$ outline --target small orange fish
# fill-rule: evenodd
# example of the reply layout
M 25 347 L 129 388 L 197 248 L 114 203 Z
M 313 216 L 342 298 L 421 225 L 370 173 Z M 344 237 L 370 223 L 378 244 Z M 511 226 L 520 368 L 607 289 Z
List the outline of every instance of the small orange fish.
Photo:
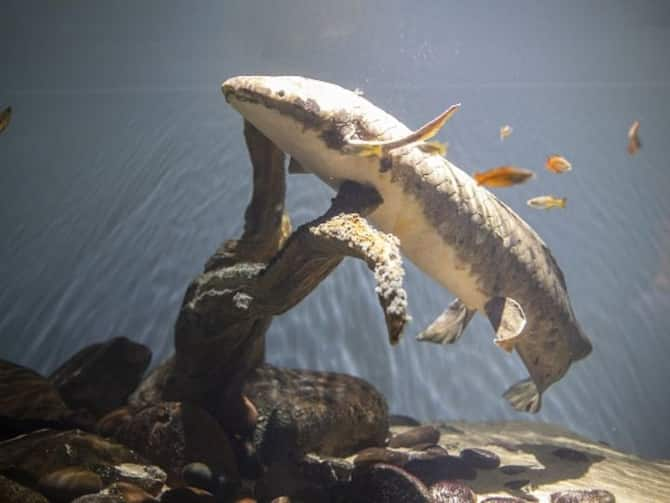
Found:
M 514 166 L 507 165 L 491 169 L 481 173 L 478 172 L 474 173 L 473 177 L 479 185 L 483 185 L 489 187 L 507 187 L 525 182 L 535 176 L 534 172 Z
M 641 142 L 638 135 L 639 128 L 640 124 L 639 121 L 634 121 L 629 129 L 628 134 L 628 141 L 627 150 L 630 155 L 634 155 L 641 147 Z
M 552 172 L 557 174 L 573 170 L 570 162 L 562 156 L 556 155 L 552 155 L 547 158 L 545 165 L 546 169 Z
M 512 127 L 508 125 L 505 125 L 500 128 L 500 140 L 502 141 L 507 137 L 511 135 L 513 131 Z
M 527 205 L 534 208 L 541 209 L 562 208 L 566 208 L 567 198 L 559 198 L 549 195 L 545 196 L 540 196 L 532 198 L 527 201 Z
M 2 133 L 8 126 L 10 122 L 12 113 L 12 109 L 9 105 L 1 112 L 0 113 L 0 133 Z

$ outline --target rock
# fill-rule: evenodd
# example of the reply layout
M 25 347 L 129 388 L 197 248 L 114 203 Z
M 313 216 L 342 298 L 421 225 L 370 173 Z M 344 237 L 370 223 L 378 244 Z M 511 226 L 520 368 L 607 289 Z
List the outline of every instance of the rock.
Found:
M 551 494 L 550 501 L 552 503 L 615 503 L 615 498 L 613 494 L 605 490 L 568 490 L 566 491 L 560 491 Z
M 106 494 L 103 492 L 98 492 L 100 493 L 86 495 L 79 497 L 72 501 L 72 503 L 127 503 L 124 498 L 120 495 L 114 495 Z
M 288 447 L 296 457 L 308 452 L 329 456 L 347 456 L 367 447 L 384 445 L 388 432 L 388 414 L 386 402 L 382 395 L 365 381 L 345 374 L 301 370 L 281 369 L 268 365 L 263 365 L 252 372 L 245 384 L 244 393 L 255 405 L 258 411 L 258 423 L 255 442 L 263 463 L 269 464 L 276 460 L 261 454 L 266 453 L 283 454 Z M 259 446 L 277 446 L 264 450 Z
M 58 427 L 70 418 L 73 412 L 65 403 L 56 388 L 44 377 L 30 369 L 4 360 L 0 360 L 0 423 L 3 427 L 0 435 L 0 439 L 10 438 L 18 434 L 25 433 L 46 427 Z
M 500 467 L 500 471 L 506 475 L 514 476 L 525 472 L 528 470 L 528 466 L 516 465 L 508 465 Z
M 428 425 L 410 429 L 392 436 L 389 442 L 388 446 L 392 448 L 409 448 L 421 444 L 437 444 L 440 437 L 440 431 L 432 426 Z
M 123 425 L 117 432 L 117 437 L 120 441 L 141 453 L 153 462 L 166 470 L 169 484 L 181 483 L 182 468 L 190 462 L 201 462 L 207 464 L 216 476 L 224 476 L 229 479 L 238 479 L 239 475 L 232 449 L 228 438 L 215 419 L 202 409 L 192 404 L 176 402 L 164 402 L 144 409 L 136 413 L 129 422 Z
M 206 464 L 198 462 L 194 462 L 185 465 L 182 470 L 182 479 L 186 485 L 203 489 L 211 493 L 215 493 L 218 488 L 218 482 L 217 478 Z
M 402 451 L 395 451 L 390 449 L 378 447 L 370 447 L 359 452 L 353 460 L 354 465 L 357 466 L 370 465 L 376 463 L 384 463 L 402 467 L 410 458 L 409 453 Z
M 66 403 L 73 409 L 84 408 L 99 416 L 124 405 L 128 397 L 137 386 L 151 359 L 151 351 L 145 345 L 133 342 L 124 337 L 117 337 L 103 343 L 92 344 L 79 351 L 50 375 L 49 379 L 58 390 Z
M 59 469 L 44 475 L 39 480 L 38 485 L 40 492 L 56 503 L 68 503 L 72 500 L 80 496 L 99 492 L 103 486 L 102 479 L 95 473 L 81 466 L 72 466 Z
M 588 456 L 584 453 L 574 449 L 562 447 L 554 450 L 552 454 L 557 457 L 564 460 L 579 462 L 588 462 L 589 460 Z
M 116 465 L 91 465 L 90 469 L 99 475 L 106 486 L 114 483 L 127 484 L 136 486 L 154 496 L 158 495 L 164 486 L 167 479 L 166 473 L 160 467 L 149 465 L 144 465 L 129 463 L 124 463 Z
M 504 484 L 505 487 L 514 490 L 519 490 L 524 487 L 528 485 L 531 481 L 528 479 L 516 479 L 518 480 L 514 480 L 506 481 Z
M 419 421 L 409 416 L 396 414 L 394 414 L 389 416 L 389 422 L 390 426 L 420 426 L 421 424 Z
M 124 482 L 117 482 L 110 485 L 100 493 L 104 495 L 115 496 L 120 496 L 125 503 L 150 503 L 159 501 L 156 498 L 141 488 L 133 484 Z
M 192 487 L 184 486 L 171 489 L 163 493 L 161 497 L 161 503 L 215 503 L 216 499 L 212 494 L 202 489 Z
M 481 501 L 481 503 L 526 503 L 527 500 L 522 499 L 514 497 L 501 497 L 495 496 L 497 497 L 491 497 Z
M 477 498 L 474 492 L 467 486 L 459 482 L 449 481 L 441 481 L 434 484 L 430 487 L 430 492 L 432 500 L 432 503 L 476 503 Z
M 43 495 L 8 478 L 0 474 L 0 501 L 4 503 L 50 503 Z
M 89 468 L 95 465 L 118 465 L 124 463 L 145 464 L 145 460 L 125 446 L 107 440 L 94 434 L 83 432 L 79 430 L 60 431 L 54 430 L 40 430 L 35 432 L 8 440 L 0 443 L 0 472 L 5 473 L 9 470 L 19 474 L 34 483 L 46 474 L 71 466 L 81 466 Z
M 115 437 L 117 432 L 131 421 L 132 417 L 129 407 L 121 407 L 108 413 L 98 420 L 95 427 L 95 431 L 102 436 L 111 437 Z
M 477 448 L 469 448 L 461 451 L 460 456 L 464 462 L 473 468 L 480 469 L 494 469 L 500 466 L 500 457 L 488 450 Z
M 352 464 L 345 460 L 338 458 L 327 458 L 309 454 L 300 459 L 285 463 L 276 463 L 269 466 L 262 477 L 256 482 L 256 497 L 262 501 L 268 501 L 283 496 L 294 498 L 298 501 L 328 501 L 330 497 L 338 494 L 343 490 L 343 486 L 351 479 L 351 475 L 354 468 Z
M 419 457 L 415 457 L 403 466 L 403 468 L 418 478 L 425 484 L 429 486 L 441 481 L 446 480 L 460 479 L 465 480 L 472 480 L 476 478 L 476 470 L 464 462 L 461 458 L 442 453 L 436 450 L 436 452 L 425 451 L 431 455 Z
M 427 488 L 420 480 L 401 468 L 384 464 L 378 464 L 367 467 L 356 468 L 352 476 L 350 501 L 357 503 L 367 503 L 371 502 L 380 503 L 432 503 L 431 494 Z

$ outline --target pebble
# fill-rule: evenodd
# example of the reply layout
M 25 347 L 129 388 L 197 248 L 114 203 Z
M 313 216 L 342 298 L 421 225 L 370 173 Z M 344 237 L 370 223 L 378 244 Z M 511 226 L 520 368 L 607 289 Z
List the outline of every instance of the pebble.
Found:
M 523 503 L 528 500 L 526 500 L 514 497 L 502 497 L 496 496 L 498 497 L 491 497 L 484 499 L 486 500 L 481 501 L 481 503 Z
M 396 503 L 400 501 L 404 503 L 431 503 L 431 497 L 430 492 L 420 480 L 401 468 L 385 464 L 376 464 L 369 467 L 356 468 L 352 476 L 352 493 L 350 501 L 357 503 Z
M 218 480 L 209 467 L 205 463 L 197 462 L 193 462 L 185 465 L 182 469 L 182 478 L 186 485 L 200 488 L 212 493 L 216 492 L 218 485 Z
M 161 503 L 216 503 L 216 498 L 210 493 L 202 489 L 188 486 L 184 486 L 171 489 L 163 493 L 160 500 Z
M 517 475 L 523 473 L 528 470 L 526 466 L 516 465 L 506 465 L 501 467 L 500 466 L 500 471 L 505 474 L 508 475 Z
M 550 503 L 615 503 L 615 498 L 613 494 L 605 490 L 599 490 L 570 490 L 553 493 L 550 498 Z
M 520 479 L 518 480 L 514 480 L 508 481 L 504 483 L 504 486 L 510 489 L 517 490 L 522 489 L 520 488 L 524 487 L 530 483 L 530 480 L 526 479 Z
M 474 480 L 476 477 L 476 470 L 467 465 L 461 458 L 448 455 L 443 455 L 430 459 L 412 459 L 403 467 L 409 472 L 416 476 L 425 484 L 429 486 L 439 481 L 456 479 L 467 480 Z
M 41 477 L 38 482 L 39 491 L 55 502 L 69 503 L 73 499 L 86 494 L 96 493 L 100 491 L 103 486 L 102 479 L 95 473 L 80 466 L 72 466 L 53 471 Z
M 461 451 L 460 456 L 467 464 L 473 468 L 482 469 L 494 469 L 500 466 L 501 462 L 499 456 L 492 452 L 484 449 L 476 448 L 469 448 Z
M 377 447 L 370 447 L 359 452 L 354 459 L 353 462 L 355 466 L 371 465 L 375 463 L 384 463 L 397 466 L 402 466 L 409 461 L 409 454 L 406 452 Z
M 416 445 L 428 443 L 429 444 L 437 444 L 440 437 L 440 432 L 437 428 L 427 425 L 410 429 L 401 433 L 394 435 L 390 440 L 388 446 L 392 448 L 408 448 Z
M 451 481 L 440 481 L 430 487 L 432 503 L 476 503 L 476 496 L 471 488 L 459 482 Z
M 569 448 L 558 448 L 552 452 L 553 455 L 561 459 L 570 461 L 583 462 L 589 462 L 589 457 L 585 453 Z
M 420 426 L 421 423 L 417 420 L 411 417 L 406 415 L 401 415 L 395 414 L 389 416 L 389 426 Z

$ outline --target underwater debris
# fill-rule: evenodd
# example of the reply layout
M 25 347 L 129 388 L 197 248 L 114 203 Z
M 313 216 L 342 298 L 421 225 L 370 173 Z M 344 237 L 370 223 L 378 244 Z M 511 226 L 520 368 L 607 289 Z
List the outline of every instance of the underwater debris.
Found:
M 572 170 L 572 166 L 570 162 L 565 158 L 559 155 L 553 155 L 548 157 L 545 163 L 546 169 L 554 173 L 558 174 L 570 171 Z
M 561 198 L 550 195 L 545 195 L 543 196 L 539 196 L 532 198 L 527 201 L 527 205 L 534 208 L 540 209 L 565 208 L 567 203 L 567 198 L 563 197 Z
M 532 171 L 511 165 L 505 165 L 482 172 L 476 172 L 473 176 L 477 184 L 489 187 L 496 188 L 507 187 L 523 183 L 535 177 L 535 175 Z

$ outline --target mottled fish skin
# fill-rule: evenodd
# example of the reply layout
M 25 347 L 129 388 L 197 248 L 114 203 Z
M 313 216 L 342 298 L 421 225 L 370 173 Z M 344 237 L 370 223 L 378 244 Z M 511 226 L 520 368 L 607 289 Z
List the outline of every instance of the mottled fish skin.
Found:
M 580 330 L 571 307 L 563 275 L 549 249 L 533 229 L 503 202 L 443 157 L 425 152 L 416 144 L 392 150 L 381 158 L 359 159 L 342 151 L 348 138 L 381 141 L 406 136 L 410 131 L 405 125 L 364 98 L 336 85 L 300 77 L 272 77 L 252 76 L 231 78 L 223 83 L 222 90 L 227 100 L 245 117 L 304 167 L 335 187 L 344 179 L 375 185 L 385 202 L 370 218 L 385 231 L 400 237 L 402 251 L 423 270 L 454 293 L 470 308 L 482 312 L 486 301 L 497 296 L 513 298 L 523 307 L 528 323 L 515 346 L 540 393 L 563 376 L 571 364 L 589 354 L 592 345 Z

